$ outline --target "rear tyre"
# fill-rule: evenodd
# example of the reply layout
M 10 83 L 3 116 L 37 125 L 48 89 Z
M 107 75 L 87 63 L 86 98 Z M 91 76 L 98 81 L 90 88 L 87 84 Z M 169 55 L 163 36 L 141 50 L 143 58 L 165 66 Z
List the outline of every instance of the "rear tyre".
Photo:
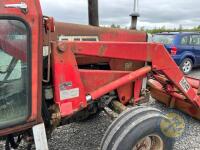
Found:
M 180 66 L 180 67 L 184 74 L 186 74 L 186 75 L 190 73 L 193 67 L 193 61 L 189 58 L 185 58 L 182 62 Z
M 174 139 L 165 136 L 161 130 L 160 125 L 161 120 L 165 119 L 163 120 L 170 121 L 166 118 L 165 118 L 159 110 L 154 108 L 144 107 L 137 107 L 132 109 L 128 109 L 126 112 L 119 116 L 119 118 L 114 121 L 111 125 L 106 132 L 106 133 L 103 138 L 101 145 L 101 150 L 155 150 L 168 150 L 173 148 Z

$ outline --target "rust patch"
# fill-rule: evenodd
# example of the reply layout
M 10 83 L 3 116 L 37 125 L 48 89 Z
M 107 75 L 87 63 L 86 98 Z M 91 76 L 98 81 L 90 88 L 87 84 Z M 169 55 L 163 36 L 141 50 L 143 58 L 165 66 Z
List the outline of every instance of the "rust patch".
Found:
M 146 61 L 147 61 L 151 62 L 152 60 L 151 52 L 152 44 L 147 44 L 147 56 Z
M 73 53 L 77 52 L 77 47 L 75 43 L 73 45 L 72 43 L 71 50 Z
M 133 62 L 129 62 L 125 63 L 125 71 L 131 71 L 133 67 Z
M 35 18 L 34 17 L 31 19 L 31 23 L 34 24 L 35 22 Z
M 108 46 L 102 45 L 101 45 L 99 49 L 98 55 L 99 54 L 101 56 L 103 56 L 105 54 L 107 47 Z

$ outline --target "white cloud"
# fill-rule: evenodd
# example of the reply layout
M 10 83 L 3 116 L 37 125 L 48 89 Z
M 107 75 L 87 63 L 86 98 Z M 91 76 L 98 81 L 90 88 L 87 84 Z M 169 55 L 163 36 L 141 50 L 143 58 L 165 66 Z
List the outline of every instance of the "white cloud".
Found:
M 50 0 L 40 0 L 43 12 L 43 14 L 50 16 L 53 16 L 56 20 L 61 21 L 79 23 L 87 23 L 87 18 L 88 14 L 87 9 L 87 0 Z
M 200 25 L 200 16 L 199 18 L 200 10 L 199 8 L 200 4 L 200 0 L 190 0 L 186 1 L 180 0 L 139 0 L 139 8 L 141 16 L 138 24 L 139 27 L 144 26 L 150 28 L 157 26 L 161 26 L 165 25 L 166 27 L 170 27 L 172 28 L 177 27 L 181 24 L 184 27 L 190 27 Z M 86 24 L 88 23 L 87 0 L 55 0 L 57 1 L 49 0 L 41 0 L 41 2 L 44 14 L 54 16 L 56 20 L 68 22 L 81 23 Z M 100 23 L 104 25 L 108 25 L 113 23 L 121 25 L 126 26 L 130 24 L 130 19 L 129 15 L 132 11 L 133 7 L 133 0 L 99 0 L 99 5 Z

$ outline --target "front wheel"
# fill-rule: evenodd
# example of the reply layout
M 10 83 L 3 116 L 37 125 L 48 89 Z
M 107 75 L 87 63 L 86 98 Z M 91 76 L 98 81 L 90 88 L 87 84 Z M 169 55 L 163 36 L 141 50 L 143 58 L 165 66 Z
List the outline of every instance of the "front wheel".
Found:
M 180 66 L 180 67 L 184 74 L 189 74 L 191 71 L 193 67 L 193 61 L 189 58 L 185 58 L 182 62 Z
M 173 147 L 174 139 L 169 137 L 163 133 L 160 124 L 160 122 L 164 120 L 164 121 L 168 122 L 169 121 L 165 116 L 164 117 L 160 111 L 154 108 L 142 107 L 135 108 L 131 109 L 130 109 L 119 116 L 119 118 L 114 121 L 108 129 L 102 141 L 101 146 L 101 150 L 168 150 L 173 149 Z

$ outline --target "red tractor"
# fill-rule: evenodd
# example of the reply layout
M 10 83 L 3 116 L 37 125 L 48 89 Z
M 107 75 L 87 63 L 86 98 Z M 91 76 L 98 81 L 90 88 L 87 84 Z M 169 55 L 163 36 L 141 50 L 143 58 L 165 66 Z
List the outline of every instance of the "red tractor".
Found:
M 101 150 L 139 150 L 143 149 L 148 150 L 163 150 L 172 149 L 173 143 L 173 138 L 164 133 L 161 127 L 161 122 L 174 123 L 157 109 L 141 105 L 147 102 L 150 95 L 159 101 L 172 108 L 176 108 L 200 120 L 200 105 L 199 88 L 200 81 L 196 79 L 185 77 L 166 50 L 161 44 L 147 43 L 147 33 L 132 30 L 114 29 L 54 22 L 52 18 L 43 16 L 42 13 L 39 0 L 1 0 L 0 3 L 0 136 L 6 139 L 5 149 L 17 148 L 22 139 L 29 144 L 28 148 L 30 149 L 30 144 L 34 139 L 37 150 L 48 150 L 46 134 L 48 138 L 55 128 L 78 120 L 82 120 L 104 109 L 111 110 L 112 114 L 120 114 L 111 125 L 106 132 L 101 145 Z

